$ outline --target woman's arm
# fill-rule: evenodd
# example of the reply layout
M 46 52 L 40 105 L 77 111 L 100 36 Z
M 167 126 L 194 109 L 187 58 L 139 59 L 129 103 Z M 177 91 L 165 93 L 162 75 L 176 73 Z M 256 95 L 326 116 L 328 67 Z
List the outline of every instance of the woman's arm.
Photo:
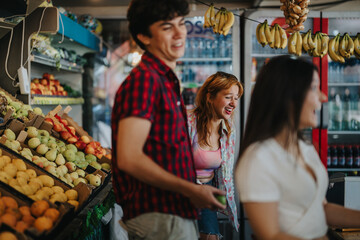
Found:
M 301 240 L 300 238 L 289 235 L 280 231 L 278 219 L 279 218 L 278 213 L 278 202 L 268 202 L 264 203 L 252 202 L 248 202 L 243 204 L 245 210 L 248 217 L 250 221 L 251 226 L 257 238 L 263 240 Z
M 330 226 L 334 227 L 351 228 L 359 228 L 360 226 L 360 211 L 349 209 L 337 204 L 329 203 L 325 202 L 327 203 L 324 203 L 324 208 L 326 216 L 327 224 Z

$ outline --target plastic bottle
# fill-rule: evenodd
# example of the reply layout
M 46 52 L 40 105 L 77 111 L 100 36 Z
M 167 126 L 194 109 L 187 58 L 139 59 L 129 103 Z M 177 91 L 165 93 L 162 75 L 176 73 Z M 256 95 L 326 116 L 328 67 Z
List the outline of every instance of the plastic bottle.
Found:
M 338 166 L 338 159 L 337 150 L 336 146 L 332 146 L 330 147 L 331 151 L 331 165 L 333 168 L 337 168 Z
M 226 42 L 223 35 L 220 35 L 219 41 L 219 45 L 220 57 L 222 58 L 227 57 L 226 54 Z
M 336 102 L 335 93 L 335 88 L 331 88 L 328 102 L 329 110 L 329 118 L 328 129 L 331 130 L 335 130 L 335 114 L 334 116 L 336 109 L 336 105 L 335 107 Z
M 353 145 L 352 147 L 353 157 L 353 161 L 354 161 L 353 165 L 355 168 L 359 168 L 360 166 L 360 160 L 359 145 Z
M 335 97 L 335 104 L 333 106 L 333 130 L 341 130 L 342 124 L 342 106 L 341 99 L 339 94 L 336 94 Z
M 343 104 L 342 110 L 343 108 L 342 115 L 342 130 L 350 130 L 350 117 L 351 119 L 350 112 L 350 108 L 351 110 L 350 103 L 350 90 L 347 88 L 346 87 L 343 97 L 342 106 Z
M 329 145 L 327 148 L 327 168 L 331 168 L 332 167 L 331 164 L 331 149 Z
M 358 120 L 354 117 L 360 115 L 359 110 L 359 95 L 356 93 L 351 96 L 351 98 L 350 106 L 351 110 L 350 129 L 350 130 L 354 130 L 356 131 L 360 129 L 360 124 Z
M 345 164 L 346 168 L 352 168 L 353 166 L 353 154 L 352 149 L 350 145 L 346 145 L 348 146 L 345 146 Z
M 344 146 L 342 145 L 338 145 L 337 149 L 338 159 L 338 167 L 340 168 L 344 168 L 345 166 L 345 153 Z

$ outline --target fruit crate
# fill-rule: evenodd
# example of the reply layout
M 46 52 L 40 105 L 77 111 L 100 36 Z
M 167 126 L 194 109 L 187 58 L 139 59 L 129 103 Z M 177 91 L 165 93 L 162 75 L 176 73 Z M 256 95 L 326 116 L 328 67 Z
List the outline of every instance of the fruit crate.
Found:
M 79 202 L 77 209 L 75 209 L 76 212 L 81 210 L 87 203 L 91 194 L 92 194 L 92 189 L 87 185 L 83 183 L 78 184 L 78 185 L 73 188 L 70 186 L 61 181 L 57 178 L 35 164 L 28 160 L 24 158 L 24 157 L 5 146 L 0 143 L 0 150 L 2 151 L 2 155 L 4 155 L 8 156 L 12 159 L 17 158 L 17 159 L 21 159 L 25 163 L 26 169 L 33 169 L 37 176 L 44 175 L 42 176 L 47 176 L 47 179 L 54 183 L 52 185 L 61 187 L 64 191 L 66 191 L 72 189 L 76 190 L 78 193 L 78 204 Z M 74 211 L 74 207 L 68 203 L 63 203 L 69 210 L 70 211 Z M 14 189 L 14 191 L 20 192 L 14 188 L 10 186 L 8 186 Z M 22 194 L 28 198 L 27 196 Z

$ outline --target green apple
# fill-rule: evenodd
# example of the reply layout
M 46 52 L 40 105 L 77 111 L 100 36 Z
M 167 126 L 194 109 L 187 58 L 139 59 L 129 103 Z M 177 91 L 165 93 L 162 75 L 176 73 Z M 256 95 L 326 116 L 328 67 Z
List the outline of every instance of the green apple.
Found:
M 45 144 L 41 144 L 36 148 L 36 152 L 40 154 L 41 155 L 45 155 L 48 150 L 48 148 Z
M 109 171 L 111 170 L 111 168 L 110 164 L 106 163 L 102 163 L 101 166 L 101 168 Z
M 89 163 L 90 163 L 97 160 L 95 155 L 91 154 L 87 154 L 85 157 L 85 160 Z
M 38 107 L 35 107 L 33 110 L 34 113 L 38 115 L 41 115 L 42 113 L 42 109 Z
M 73 144 L 67 144 L 66 147 L 67 149 L 73 151 L 75 153 L 78 151 L 75 145 Z
M 95 168 L 96 169 L 101 169 L 101 166 L 98 162 L 94 161 L 92 163 L 91 161 L 89 165 Z
M 27 127 L 27 131 L 26 131 L 28 135 L 29 138 L 37 137 L 38 135 L 38 129 L 32 126 L 28 126 L 30 127 Z
M 33 137 L 29 139 L 28 142 L 28 146 L 33 149 L 37 148 L 41 143 L 40 139 L 36 137 Z
M 226 205 L 226 196 L 222 195 L 216 195 L 216 199 L 223 205 Z
M 72 162 L 74 162 L 76 159 L 75 151 L 74 153 L 73 151 L 68 149 L 69 150 L 64 151 L 63 154 L 63 155 L 67 161 Z

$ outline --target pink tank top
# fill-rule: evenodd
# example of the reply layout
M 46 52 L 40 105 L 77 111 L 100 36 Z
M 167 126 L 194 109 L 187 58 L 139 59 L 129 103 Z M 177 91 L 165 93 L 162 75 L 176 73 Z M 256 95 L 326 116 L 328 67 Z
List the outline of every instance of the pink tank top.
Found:
M 197 176 L 211 176 L 215 169 L 219 168 L 221 164 L 221 154 L 220 147 L 218 150 L 214 151 L 210 151 L 204 150 L 198 145 L 197 140 L 197 135 L 196 137 L 196 141 L 194 145 L 193 146 L 193 151 L 195 167 L 196 172 Z

